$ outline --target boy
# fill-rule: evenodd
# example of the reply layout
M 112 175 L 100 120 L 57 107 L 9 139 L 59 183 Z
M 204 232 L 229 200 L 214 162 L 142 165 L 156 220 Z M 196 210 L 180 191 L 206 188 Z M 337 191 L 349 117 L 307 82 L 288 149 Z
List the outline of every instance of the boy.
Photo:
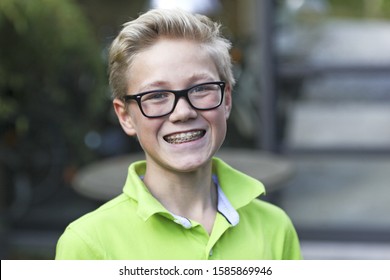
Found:
M 179 10 L 152 10 L 127 23 L 112 44 L 109 56 L 110 85 L 113 91 L 113 105 L 124 132 L 130 136 L 136 136 L 145 153 L 146 161 L 137 162 L 130 165 L 123 193 L 96 210 L 71 223 L 61 237 L 57 246 L 56 259 L 278 259 L 301 259 L 298 237 L 290 220 L 282 210 L 256 198 L 264 192 L 264 187 L 260 182 L 235 170 L 214 156 L 224 141 L 228 119 L 232 104 L 232 89 L 234 84 L 229 53 L 230 43 L 221 36 L 218 24 L 203 16 L 190 14 Z

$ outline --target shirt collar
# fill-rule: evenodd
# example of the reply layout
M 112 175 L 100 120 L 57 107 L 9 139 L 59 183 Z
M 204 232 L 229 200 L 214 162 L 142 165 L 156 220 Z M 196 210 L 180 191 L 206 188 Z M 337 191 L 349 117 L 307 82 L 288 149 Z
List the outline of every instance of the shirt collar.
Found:
M 215 174 L 219 180 L 219 184 L 231 205 L 237 210 L 247 205 L 254 199 L 265 193 L 265 189 L 263 184 L 258 180 L 243 173 L 233 168 L 220 159 L 218 158 L 213 158 L 213 174 Z
M 238 224 L 239 218 L 238 209 L 246 205 L 264 192 L 264 186 L 258 181 L 234 169 L 218 158 L 213 158 L 213 182 L 217 185 L 218 195 L 218 204 L 217 208 L 219 213 L 224 216 L 229 223 L 234 226 Z M 171 219 L 187 228 L 191 227 L 191 222 L 187 219 L 171 213 L 154 197 L 151 194 L 144 184 L 141 178 L 145 173 L 146 169 L 146 161 L 139 161 L 130 165 L 126 182 L 123 191 L 126 195 L 138 202 L 137 214 L 145 221 L 154 214 L 158 213 Z
M 219 213 L 223 215 L 228 222 L 233 226 L 237 225 L 239 221 L 239 215 L 238 213 L 233 207 L 224 193 L 220 185 L 219 184 L 217 175 L 213 175 L 213 180 L 217 187 L 218 193 L 218 204 L 217 208 Z
M 151 216 L 156 213 L 162 213 L 160 214 L 170 217 L 169 212 L 165 208 L 149 191 L 146 187 L 142 180 L 142 176 L 145 174 L 146 168 L 146 161 L 143 160 L 135 162 L 129 166 L 127 179 L 124 187 L 123 192 L 135 201 L 137 202 L 137 214 L 145 221 Z
M 230 203 L 219 184 L 218 179 L 216 175 L 213 175 L 213 180 L 216 186 L 217 186 L 218 200 L 217 211 L 233 226 L 237 225 L 239 221 L 239 215 L 238 213 L 233 207 Z M 173 214 L 171 215 L 175 218 L 175 222 L 180 223 L 183 227 L 188 228 L 192 226 L 190 221 L 186 218 L 178 215 Z

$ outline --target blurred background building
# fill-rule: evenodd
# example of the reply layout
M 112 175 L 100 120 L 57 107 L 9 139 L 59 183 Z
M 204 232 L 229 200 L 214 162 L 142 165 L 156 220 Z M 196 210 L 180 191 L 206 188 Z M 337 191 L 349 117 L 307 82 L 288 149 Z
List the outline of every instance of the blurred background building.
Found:
M 93 0 L 0 0 L 0 258 L 5 259 L 53 259 L 56 241 L 68 223 L 105 202 L 86 196 L 75 190 L 74 179 L 85 166 L 120 155 L 138 153 L 140 149 L 136 141 L 125 136 L 113 114 L 106 74 L 107 48 L 124 23 L 150 8 L 179 6 L 190 11 L 204 13 L 223 23 L 225 36 L 233 42 L 232 56 L 237 84 L 225 147 L 261 151 L 268 155 L 274 155 L 292 165 L 293 172 L 269 198 L 291 216 L 301 238 L 304 257 L 310 259 L 390 259 L 390 60 L 390 0 L 240 0 L 191 1 Z

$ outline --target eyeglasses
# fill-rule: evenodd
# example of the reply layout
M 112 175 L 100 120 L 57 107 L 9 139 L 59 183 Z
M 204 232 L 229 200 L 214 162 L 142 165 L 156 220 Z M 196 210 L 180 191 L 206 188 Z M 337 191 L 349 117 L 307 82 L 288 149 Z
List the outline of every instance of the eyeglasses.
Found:
M 131 100 L 135 100 L 144 116 L 150 118 L 156 118 L 166 116 L 173 112 L 180 98 L 184 97 L 191 107 L 197 110 L 202 110 L 202 111 L 215 109 L 221 105 L 223 98 L 225 86 L 225 82 L 218 81 L 216 82 L 210 82 L 198 84 L 183 90 L 157 90 L 149 91 L 133 95 L 127 95 L 123 97 L 123 102 L 130 102 Z

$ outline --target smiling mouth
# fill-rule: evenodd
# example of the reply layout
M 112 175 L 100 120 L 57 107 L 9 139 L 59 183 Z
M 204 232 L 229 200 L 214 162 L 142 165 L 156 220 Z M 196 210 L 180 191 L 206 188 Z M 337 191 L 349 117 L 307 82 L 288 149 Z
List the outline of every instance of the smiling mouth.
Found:
M 197 140 L 201 138 L 206 134 L 205 130 L 198 130 L 196 131 L 184 132 L 176 134 L 172 134 L 164 137 L 164 140 L 169 143 L 172 144 L 178 144 L 185 143 Z

